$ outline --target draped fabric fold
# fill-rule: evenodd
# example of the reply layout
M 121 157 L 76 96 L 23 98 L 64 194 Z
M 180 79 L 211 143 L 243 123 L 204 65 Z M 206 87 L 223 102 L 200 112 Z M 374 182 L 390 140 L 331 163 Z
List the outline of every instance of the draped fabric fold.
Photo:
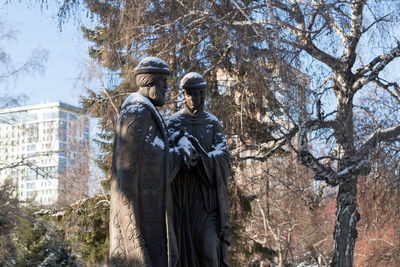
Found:
M 192 266 L 227 266 L 226 254 L 229 243 L 227 192 L 227 179 L 230 174 L 229 161 L 226 142 L 218 119 L 210 113 L 202 111 L 194 115 L 182 111 L 172 115 L 168 122 L 168 130 L 171 137 L 178 132 L 185 131 L 192 136 L 191 140 L 198 143 L 203 149 L 197 149 L 200 153 L 200 158 L 196 166 L 190 169 L 183 167 L 178 173 L 171 184 L 174 207 L 174 224 L 180 257 L 178 263 L 179 267 Z

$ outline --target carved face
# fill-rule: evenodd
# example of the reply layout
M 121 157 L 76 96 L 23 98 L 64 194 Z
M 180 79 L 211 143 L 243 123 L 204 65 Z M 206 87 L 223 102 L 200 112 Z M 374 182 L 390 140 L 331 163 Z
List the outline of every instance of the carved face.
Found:
M 204 102 L 204 89 L 184 89 L 183 92 L 185 103 L 185 107 L 192 113 L 199 110 L 203 108 Z
M 155 106 L 163 106 L 165 103 L 165 94 L 168 88 L 167 85 L 167 75 L 158 75 L 158 77 L 154 82 L 149 88 L 148 95 L 148 97 Z

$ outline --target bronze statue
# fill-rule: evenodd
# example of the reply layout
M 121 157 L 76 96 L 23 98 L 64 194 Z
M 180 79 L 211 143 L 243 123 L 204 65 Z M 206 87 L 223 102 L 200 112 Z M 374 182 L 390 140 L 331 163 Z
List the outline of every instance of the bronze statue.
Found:
M 178 257 L 172 220 L 172 201 L 169 183 L 179 169 L 184 158 L 187 162 L 193 159 L 193 149 L 190 145 L 179 149 L 169 148 L 167 129 L 161 116 L 155 107 L 164 105 L 167 86 L 166 78 L 170 72 L 168 66 L 160 58 L 149 57 L 142 60 L 136 68 L 135 73 L 136 82 L 139 88 L 138 92 L 130 95 L 123 104 L 120 118 L 117 126 L 113 150 L 110 215 L 110 266 L 142 266 L 157 267 L 176 266 Z M 179 141 L 183 146 L 189 142 L 183 137 Z
M 185 267 L 227 266 L 226 254 L 229 243 L 228 226 L 227 219 L 228 215 L 227 194 L 227 179 L 230 173 L 226 143 L 220 123 L 215 116 L 203 110 L 205 94 L 206 82 L 199 73 L 187 73 L 180 83 L 184 97 L 184 110 L 172 115 L 168 122 L 168 129 L 170 136 L 175 137 L 184 131 L 190 134 L 189 138 L 193 143 L 198 153 L 199 158 L 197 164 L 193 167 L 184 166 L 171 183 L 174 206 L 174 224 L 179 254 L 178 266 Z

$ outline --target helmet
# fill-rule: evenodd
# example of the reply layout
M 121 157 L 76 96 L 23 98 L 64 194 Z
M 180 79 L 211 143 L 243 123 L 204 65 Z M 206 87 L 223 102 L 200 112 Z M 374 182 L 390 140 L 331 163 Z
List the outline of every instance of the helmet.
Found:
M 199 73 L 195 72 L 189 72 L 183 77 L 180 83 L 180 87 L 183 89 L 200 89 L 205 88 L 207 84 L 203 77 Z
M 164 74 L 169 75 L 170 71 L 167 65 L 162 59 L 155 57 L 147 57 L 143 59 L 142 59 L 137 66 L 134 71 L 135 76 L 139 74 Z

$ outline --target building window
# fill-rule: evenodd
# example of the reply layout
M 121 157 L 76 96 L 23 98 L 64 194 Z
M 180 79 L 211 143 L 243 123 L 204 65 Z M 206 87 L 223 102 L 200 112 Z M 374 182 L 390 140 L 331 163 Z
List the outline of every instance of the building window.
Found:
M 32 145 L 28 145 L 28 149 L 26 150 L 31 151 L 35 151 L 36 149 L 36 144 L 30 144 Z

